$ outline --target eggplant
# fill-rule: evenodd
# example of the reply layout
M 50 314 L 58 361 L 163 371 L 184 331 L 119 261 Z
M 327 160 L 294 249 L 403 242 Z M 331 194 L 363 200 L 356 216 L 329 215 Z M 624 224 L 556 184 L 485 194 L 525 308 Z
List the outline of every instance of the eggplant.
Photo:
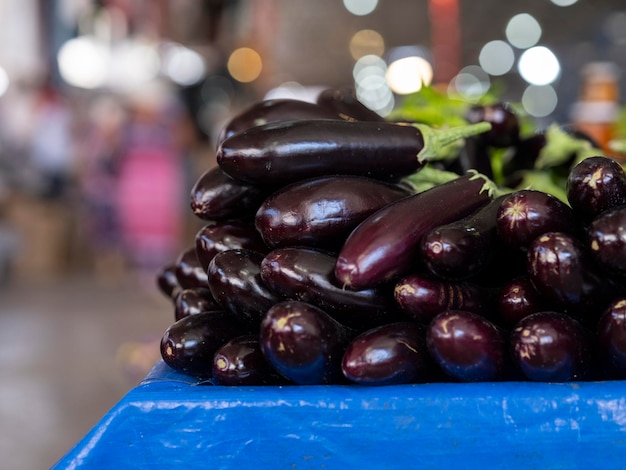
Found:
M 493 184 L 480 174 L 468 174 L 420 193 L 403 198 L 388 205 L 371 215 L 354 229 L 345 242 L 339 253 L 335 269 L 335 275 L 338 282 L 348 289 L 360 290 L 393 281 L 409 271 L 414 264 L 421 238 L 436 227 L 462 218 L 492 200 Z
M 463 145 L 460 149 L 457 157 L 450 160 L 445 167 L 447 171 L 452 171 L 461 175 L 468 171 L 473 169 L 490 178 L 494 178 L 493 167 L 491 161 L 491 157 L 488 146 L 480 139 L 481 135 L 466 138 Z
M 196 248 L 192 247 L 186 249 L 180 254 L 175 263 L 175 274 L 178 282 L 182 289 L 202 287 L 207 287 L 207 277 L 205 269 L 201 264 L 195 249 Z
M 622 380 L 626 379 L 626 297 L 620 297 L 610 304 L 603 313 L 598 323 L 596 335 L 596 341 L 598 352 L 598 359 L 603 370 L 609 379 L 615 379 Z
M 438 227 L 431 231 L 422 238 L 420 245 L 420 256 L 429 271 L 438 277 L 451 280 L 463 280 L 476 275 L 492 262 L 496 253 L 500 242 L 497 231 L 497 216 L 501 203 L 509 195 L 501 195 L 467 216 L 453 222 Z
M 219 348 L 213 357 L 212 370 L 213 382 L 219 385 L 230 386 L 275 385 L 284 385 L 289 383 L 273 369 L 263 354 L 257 334 L 249 334 L 235 337 Z
M 174 300 L 174 313 L 175 321 L 187 316 L 209 311 L 223 310 L 221 306 L 217 303 L 208 287 L 195 287 L 197 288 L 184 289 L 178 294 Z
M 195 236 L 195 247 L 198 259 L 202 268 L 206 271 L 210 262 L 216 254 L 226 250 L 237 249 L 247 249 L 263 253 L 267 253 L 269 249 L 265 244 L 260 235 L 256 230 L 253 223 L 242 220 L 235 219 L 226 221 L 211 221 L 199 229 Z
M 212 374 L 212 365 L 215 352 L 224 344 L 233 338 L 246 333 L 230 314 L 222 311 L 210 311 L 184 317 L 169 326 L 162 337 L 160 345 L 160 351 L 162 358 L 167 365 L 177 371 L 200 378 L 210 378 Z
M 369 215 L 388 204 L 410 194 L 408 190 L 391 184 L 365 177 L 346 175 L 314 178 L 291 184 L 268 197 L 259 208 L 256 214 L 255 225 L 267 245 L 273 247 L 300 245 L 332 250 L 337 250 L 355 227 Z
M 469 282 L 452 282 L 438 279 L 429 275 L 411 274 L 399 280 L 396 284 L 394 290 L 394 297 L 402 312 L 416 322 L 425 324 L 429 322 L 438 314 L 446 310 L 461 310 L 468 311 L 486 316 L 490 315 L 492 300 L 489 291 Z
M 301 100 L 284 98 L 282 99 L 272 99 L 264 100 L 254 103 L 231 118 L 221 131 L 218 137 L 218 144 L 224 140 L 238 133 L 253 127 L 270 123 L 290 120 L 313 119 L 342 119 L 340 115 L 330 107 Z
M 528 250 L 528 275 L 537 290 L 554 308 L 572 315 L 583 321 L 587 325 L 593 324 L 597 321 L 600 314 L 612 299 L 616 292 L 603 273 L 593 264 L 589 253 L 581 241 L 566 233 L 554 232 L 549 232 L 538 237 L 531 245 Z
M 276 304 L 269 309 L 261 324 L 260 331 L 260 344 L 264 355 L 273 368 L 288 380 L 301 385 L 317 385 L 346 383 L 341 368 L 341 361 L 346 348 L 353 335 L 347 328 L 339 323 L 318 307 L 299 301 L 284 301 Z
M 471 123 L 486 122 L 491 123 L 491 129 L 477 138 L 484 145 L 501 148 L 513 146 L 519 141 L 520 129 L 520 123 L 517 115 L 507 103 L 496 103 L 487 105 L 474 105 L 469 107 L 465 116 L 467 121 Z
M 360 290 L 345 290 L 336 281 L 333 273 L 336 262 L 336 255 L 306 247 L 284 247 L 273 250 L 265 256 L 261 264 L 261 277 L 268 287 L 285 299 L 299 300 L 315 305 L 322 309 L 338 321 L 357 331 L 363 331 L 372 327 L 398 320 L 401 316 L 394 300 L 391 286 L 381 286 Z
M 272 190 L 264 187 L 244 183 L 229 176 L 219 167 L 212 167 L 204 172 L 195 183 L 191 189 L 190 202 L 192 213 L 200 219 L 209 221 L 216 220 L 223 220 L 244 217 L 254 213 Z
M 497 322 L 505 327 L 510 328 L 519 322 L 522 318 L 546 309 L 547 305 L 541 294 L 537 290 L 527 275 L 523 275 L 505 282 L 499 290 L 496 297 L 496 302 Z
M 608 210 L 626 204 L 626 173 L 621 165 L 616 161 L 606 156 L 592 156 L 583 160 L 571 169 L 567 181 L 567 198 L 576 215 L 584 224 L 588 224 L 596 217 Z
M 176 276 L 176 267 L 174 263 L 171 263 L 164 266 L 157 272 L 156 279 L 156 284 L 159 291 L 165 296 L 171 300 L 173 300 L 180 291 L 181 287 Z
M 626 275 L 626 204 L 619 207 L 605 211 L 595 218 L 589 226 L 588 233 L 587 246 L 593 258 L 603 269 L 624 279 Z
M 447 129 L 437 129 L 419 124 L 399 124 L 388 122 L 350 121 L 322 119 L 288 121 L 263 125 L 246 130 L 223 141 L 217 151 L 216 157 L 219 166 L 232 177 L 251 184 L 274 185 L 283 185 L 312 177 L 345 174 L 370 177 L 383 180 L 395 180 L 418 171 L 428 161 L 437 158 L 439 152 L 461 139 L 490 130 L 490 124 L 483 123 Z
M 325 108 L 335 113 L 344 119 L 350 120 L 382 122 L 386 119 L 363 104 L 358 98 L 353 88 L 330 88 L 320 92 L 316 99 L 316 103 Z
M 353 339 L 347 347 L 342 360 L 342 369 L 344 376 L 352 382 L 363 385 L 377 386 L 398 384 L 421 383 L 433 380 L 435 368 L 426 346 L 425 327 L 411 322 L 395 322 L 368 330 Z
M 536 238 L 547 232 L 577 233 L 579 229 L 572 208 L 551 194 L 542 191 L 527 189 L 522 189 L 511 194 L 502 201 L 497 216 L 497 232 L 500 239 L 509 247 L 525 251 Z
M 225 310 L 231 313 L 241 321 L 257 327 L 262 318 L 270 307 L 281 300 L 273 291 L 269 289 L 261 277 L 261 263 L 264 258 L 264 254 L 251 250 L 233 249 L 220 252 L 215 255 L 209 264 L 207 271 L 209 288 L 216 302 Z

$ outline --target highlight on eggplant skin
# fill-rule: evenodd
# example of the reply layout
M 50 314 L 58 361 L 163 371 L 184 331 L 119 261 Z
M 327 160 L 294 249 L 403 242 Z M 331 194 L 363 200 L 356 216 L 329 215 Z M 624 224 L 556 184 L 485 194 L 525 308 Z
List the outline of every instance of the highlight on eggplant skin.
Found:
M 604 269 L 608 272 L 622 277 L 626 276 L 626 205 L 604 211 L 592 221 L 589 227 L 588 232 L 587 246 L 594 260 Z

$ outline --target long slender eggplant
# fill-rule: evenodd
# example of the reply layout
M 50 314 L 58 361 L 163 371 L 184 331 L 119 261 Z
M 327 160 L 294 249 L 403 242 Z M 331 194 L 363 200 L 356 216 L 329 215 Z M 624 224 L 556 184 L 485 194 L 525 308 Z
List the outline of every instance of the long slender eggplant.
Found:
M 324 90 L 320 92 L 316 100 L 317 104 L 334 112 L 346 120 L 375 121 L 381 122 L 386 119 L 363 104 L 358 98 L 353 88 L 333 89 Z
M 218 143 L 240 132 L 250 128 L 269 123 L 289 120 L 312 119 L 343 119 L 340 115 L 330 107 L 297 99 L 269 99 L 254 103 L 233 117 L 223 128 L 218 138 Z
M 489 291 L 469 282 L 453 282 L 441 280 L 428 275 L 418 274 L 411 274 L 397 281 L 394 290 L 394 296 L 402 312 L 416 322 L 425 324 L 429 322 L 438 314 L 446 310 L 461 310 L 468 311 L 489 317 L 492 307 L 492 299 Z
M 577 217 L 584 223 L 588 223 L 603 212 L 612 208 L 626 204 L 626 173 L 621 165 L 616 161 L 606 156 L 592 156 L 583 160 L 570 170 L 567 182 L 567 198 Z
M 447 129 L 437 129 L 419 124 L 399 124 L 387 122 L 351 121 L 318 119 L 314 120 L 300 120 L 266 124 L 249 129 L 224 140 L 219 147 L 216 156 L 218 164 L 225 172 L 234 178 L 253 184 L 262 184 L 266 185 L 285 184 L 312 177 L 336 174 L 348 174 L 366 176 L 383 180 L 395 180 L 419 170 L 428 161 L 437 158 L 442 149 L 463 138 L 490 130 L 490 126 L 487 122 Z
M 356 291 L 343 289 L 335 280 L 333 272 L 337 258 L 331 254 L 310 248 L 302 247 L 283 247 L 274 250 L 267 254 L 261 265 L 261 276 L 270 289 L 287 299 L 299 300 L 313 304 L 324 310 L 338 321 L 357 331 L 363 331 L 372 327 L 398 320 L 401 316 L 394 300 L 391 286 L 380 286 Z
M 268 197 L 256 212 L 256 227 L 267 245 L 274 247 L 293 245 L 300 245 L 333 250 L 338 249 L 352 230 L 369 215 L 388 204 L 410 194 L 407 190 L 391 184 L 365 177 L 345 175 L 314 178 L 291 184 Z
M 338 282 L 345 288 L 357 290 L 368 288 L 394 280 L 406 273 L 414 265 L 421 238 L 436 227 L 462 218 L 492 200 L 493 184 L 481 174 L 467 174 L 421 193 L 406 197 L 388 205 L 371 215 L 355 228 L 346 241 L 339 253 L 335 269 L 335 275 Z
M 501 195 L 462 219 L 438 227 L 431 231 L 422 238 L 420 245 L 420 255 L 430 272 L 441 278 L 455 280 L 463 280 L 475 275 L 491 263 L 498 249 L 499 241 L 497 230 L 497 216 L 501 203 L 509 195 Z
M 209 288 L 216 301 L 222 308 L 231 313 L 243 322 L 258 326 L 262 318 L 268 309 L 281 299 L 273 291 L 269 289 L 261 277 L 261 264 L 264 258 L 264 254 L 251 250 L 236 249 L 223 251 L 215 255 L 209 264 L 207 271 Z
M 296 301 L 284 301 L 276 304 L 269 309 L 261 324 L 260 331 L 260 343 L 264 355 L 271 365 L 284 377 L 297 384 L 305 385 L 334 384 L 347 382 L 341 371 L 341 361 L 346 348 L 353 335 L 347 328 L 336 321 L 321 309 L 307 303 Z
M 587 244 L 588 248 L 596 262 L 609 273 L 619 275 L 623 280 L 626 272 L 626 204 L 603 212 L 593 220 L 589 226 Z
M 254 213 L 272 190 L 256 185 L 246 184 L 227 175 L 220 167 L 216 166 L 205 171 L 193 185 L 190 196 L 190 204 L 193 214 L 202 220 L 222 220 L 243 217 Z

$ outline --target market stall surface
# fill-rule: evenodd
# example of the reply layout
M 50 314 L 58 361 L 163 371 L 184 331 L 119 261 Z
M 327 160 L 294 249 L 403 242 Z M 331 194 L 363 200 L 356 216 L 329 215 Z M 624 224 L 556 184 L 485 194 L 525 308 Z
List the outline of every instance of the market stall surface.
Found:
M 0 453 L 3 457 L 2 468 L 23 470 L 49 468 L 60 458 L 129 390 L 141 380 L 159 357 L 158 342 L 173 317 L 171 305 L 149 284 L 141 285 L 132 276 L 107 284 L 97 283 L 90 275 L 68 279 L 64 278 L 36 285 L 20 281 L 11 282 L 0 291 Z

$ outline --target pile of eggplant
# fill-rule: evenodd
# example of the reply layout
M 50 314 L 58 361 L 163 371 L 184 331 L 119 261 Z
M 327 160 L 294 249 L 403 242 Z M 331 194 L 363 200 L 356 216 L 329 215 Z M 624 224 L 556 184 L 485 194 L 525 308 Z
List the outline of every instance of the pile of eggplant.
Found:
M 213 385 L 316 385 L 343 384 L 384 385 L 433 382 L 614 380 L 626 378 L 626 177 L 622 164 L 602 153 L 591 139 L 577 131 L 559 126 L 523 135 L 517 113 L 505 103 L 466 106 L 462 125 L 436 126 L 402 117 L 384 119 L 361 104 L 350 90 L 325 90 L 314 103 L 285 99 L 261 101 L 235 116 L 220 135 L 216 166 L 206 169 L 191 190 L 191 212 L 204 223 L 187 250 L 157 274 L 158 289 L 172 301 L 174 319 L 160 342 L 161 357 L 171 368 Z

